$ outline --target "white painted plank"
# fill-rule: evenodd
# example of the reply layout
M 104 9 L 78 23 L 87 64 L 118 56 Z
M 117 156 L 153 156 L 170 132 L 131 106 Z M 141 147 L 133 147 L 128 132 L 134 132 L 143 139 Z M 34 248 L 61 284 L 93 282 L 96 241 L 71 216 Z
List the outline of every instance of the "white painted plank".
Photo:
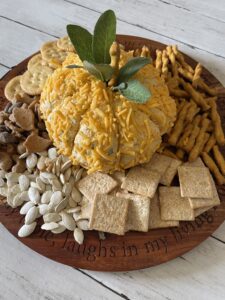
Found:
M 0 299 L 6 300 L 15 299 L 30 299 L 34 300 L 45 299 L 51 300 L 96 299 L 120 299 L 122 298 L 73 268 L 54 262 L 44 257 L 29 249 L 8 233 L 6 229 L 0 224 L 0 239 L 1 243 L 0 252 Z
M 211 238 L 209 239 L 196 248 L 184 255 L 183 258 L 179 258 L 164 264 L 144 270 L 129 272 L 117 273 L 113 273 L 87 272 L 99 280 L 103 280 L 109 286 L 126 295 L 131 299 L 201 299 L 208 300 L 225 299 L 225 283 L 224 279 L 225 273 L 225 245 Z
M 74 22 L 78 23 L 92 31 L 95 22 L 99 15 L 99 14 L 84 8 L 60 1 L 55 2 L 51 1 L 38 0 L 28 1 L 23 0 L 18 1 L 23 9 L 19 9 L 17 0 L 14 4 L 16 11 L 20 12 L 14 16 L 20 21 L 24 21 L 28 25 L 43 31 L 47 31 L 52 34 L 59 36 L 65 35 L 65 27 L 67 23 Z M 3 33 L 0 37 L 1 48 L 0 49 L 0 62 L 4 56 L 4 63 L 10 66 L 14 65 L 38 49 L 44 41 L 51 39 L 51 37 L 47 35 L 6 20 L 0 19 L 0 29 Z M 183 44 L 179 44 L 181 50 L 187 53 L 207 67 L 211 72 L 219 78 L 225 86 L 225 74 L 223 70 L 225 69 L 225 59 L 216 56 L 187 46 Z M 151 39 L 160 41 L 167 44 L 176 42 L 172 39 L 168 39 L 159 35 L 141 28 L 128 24 L 122 22 L 118 22 L 118 33 L 142 36 Z M 6 13 L 11 11 L 7 8 L 10 1 L 2 0 L 0 3 L 0 9 Z M 28 13 L 32 11 L 42 11 L 42 14 Z M 8 32 L 11 38 L 9 40 L 7 34 Z M 3 29 L 7 27 L 7 32 Z
M 153 1 L 129 0 L 122 1 L 110 0 L 105 1 L 79 0 L 73 0 L 66 2 L 62 0 L 55 1 L 51 0 L 46 1 L 42 0 L 37 0 L 29 1 L 23 0 L 19 1 L 7 0 L 1 0 L 0 9 L 5 16 L 24 23 L 28 22 L 31 26 L 33 24 L 44 31 L 49 32 L 56 35 L 65 32 L 65 27 L 58 30 L 56 30 L 60 20 L 63 20 L 65 26 L 69 20 L 81 24 L 80 19 L 85 19 L 85 13 L 83 17 L 83 8 L 73 5 L 69 2 L 73 2 L 85 7 L 98 11 L 103 11 L 109 8 L 115 9 L 118 19 L 147 29 L 152 32 L 161 34 L 165 36 L 197 47 L 201 49 L 206 50 L 212 53 L 218 54 L 224 57 L 225 39 L 224 41 L 225 22 L 215 19 L 211 19 L 206 16 L 193 13 L 192 11 L 185 10 L 173 5 L 166 4 L 167 1 L 151 0 Z M 88 24 L 92 29 L 96 16 L 96 12 L 88 10 Z M 41 8 L 41 14 L 31 14 L 30 11 L 39 11 Z M 221 10 L 222 18 L 225 19 L 225 12 Z M 54 26 L 50 25 L 54 22 Z M 14 9 L 11 8 L 13 4 Z
M 209 52 L 224 56 L 225 41 L 224 37 L 225 27 L 225 23 L 219 20 L 207 18 L 203 15 L 197 15 L 187 10 L 183 10 L 178 7 L 173 5 L 169 5 L 165 3 L 170 1 L 163 1 L 153 0 L 149 1 L 133 0 L 122 1 L 112 0 L 103 1 L 81 0 L 71 0 L 73 2 L 98 11 L 103 11 L 110 8 L 114 10 L 118 18 L 138 26 L 143 26 L 150 31 L 162 34 L 166 37 L 172 38 L 178 41 L 190 44 L 200 49 L 206 50 Z M 225 12 L 223 15 L 225 20 Z
M 0 62 L 7 66 L 11 67 L 15 65 L 33 53 L 38 51 L 43 42 L 52 39 L 47 35 L 23 26 L 2 18 L 0 18 L 0 33 L 1 31 L 0 40 Z
M 0 65 L 0 78 L 7 73 L 10 69 L 5 67 L 5 66 Z
M 197 1 L 193 0 L 189 1 L 183 0 L 169 0 L 167 5 L 176 5 L 181 8 L 183 9 L 187 9 L 193 13 L 194 14 L 198 14 L 219 20 L 223 22 L 225 22 L 225 9 L 224 0 L 217 0 L 211 1 L 199 0 Z M 162 0 L 157 0 L 160 1 Z
M 213 234 L 213 236 L 224 242 L 225 242 L 225 222 L 223 222 L 223 223 Z

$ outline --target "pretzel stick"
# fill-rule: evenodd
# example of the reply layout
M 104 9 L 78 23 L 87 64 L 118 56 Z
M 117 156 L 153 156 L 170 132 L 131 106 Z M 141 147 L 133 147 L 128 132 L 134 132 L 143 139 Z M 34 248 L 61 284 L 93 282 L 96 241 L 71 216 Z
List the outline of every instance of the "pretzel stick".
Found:
M 173 51 L 172 50 L 172 46 L 168 46 L 166 47 L 167 53 L 167 54 L 171 63 L 172 67 L 172 72 L 174 77 L 177 77 L 178 76 L 178 72 L 177 67 L 175 55 Z
M 198 137 L 200 130 L 201 129 L 197 126 L 195 126 L 192 131 L 190 135 L 187 143 L 183 148 L 185 151 L 189 153 L 193 148 L 195 144 L 196 140 L 197 136 Z
M 201 124 L 202 127 L 200 129 L 198 136 L 197 136 L 195 144 L 190 153 L 188 159 L 191 162 L 195 161 L 200 154 L 204 145 L 205 139 L 205 135 L 207 128 L 209 124 L 209 120 L 207 118 L 201 117 L 203 118 Z
M 196 115 L 194 119 L 192 124 L 189 124 L 185 127 L 184 132 L 182 136 L 179 140 L 177 144 L 177 146 L 183 149 L 184 149 L 184 146 L 187 145 L 188 141 L 188 139 L 191 133 L 196 126 L 197 128 L 201 121 L 201 117 L 200 115 Z
M 204 111 L 208 110 L 210 108 L 206 101 L 203 98 L 192 86 L 191 84 L 186 82 L 182 79 L 180 77 L 180 82 L 185 90 L 185 91 L 189 93 L 194 101 L 195 101 L 198 106 L 200 106 L 203 110 Z
M 173 45 L 172 48 L 173 52 L 175 55 L 175 56 L 182 66 L 182 67 L 191 73 L 194 73 L 194 71 L 192 67 L 188 64 L 185 62 L 184 57 L 181 52 L 178 51 L 178 49 L 177 45 Z
M 217 163 L 217 164 L 223 175 L 225 175 L 225 161 L 223 156 L 219 149 L 220 148 L 216 145 L 213 146 L 213 151 L 214 157 Z
M 166 78 L 168 74 L 168 66 L 169 60 L 167 55 L 166 50 L 163 50 L 162 55 L 162 73 Z
M 156 52 L 156 56 L 155 65 L 156 69 L 158 69 L 161 73 L 162 65 L 162 51 L 161 51 L 157 49 Z
M 219 170 L 217 166 L 211 157 L 205 152 L 204 151 L 201 155 L 206 165 L 210 170 L 213 174 L 216 179 L 217 183 L 220 185 L 225 184 L 225 179 Z
M 215 135 L 213 134 L 211 134 L 204 148 L 204 152 L 208 152 L 206 153 L 210 152 L 213 147 L 216 143 Z
M 191 105 L 187 113 L 185 120 L 190 123 L 194 119 L 195 115 L 197 115 L 200 110 L 200 108 L 198 108 L 195 102 L 191 100 Z
M 141 53 L 141 55 L 139 56 L 143 57 L 147 57 L 147 58 L 151 57 L 149 48 L 148 47 L 144 45 L 142 48 Z
M 182 109 L 179 114 L 176 122 L 174 127 L 173 128 L 172 132 L 168 140 L 168 143 L 171 145 L 175 146 L 184 128 L 184 123 L 186 115 L 187 112 L 191 104 L 189 102 L 185 102 L 185 104 L 183 108 Z
M 170 95 L 180 98 L 188 98 L 190 97 L 188 93 L 187 92 L 180 89 L 174 89 L 169 87 L 169 89 Z
M 162 153 L 163 154 L 172 158 L 177 159 L 177 157 L 172 151 L 168 149 L 164 149 Z
M 194 73 L 194 75 L 192 79 L 192 83 L 193 87 L 197 88 L 200 78 L 202 71 L 202 67 L 200 63 L 198 63 L 195 68 Z
M 218 94 L 216 90 L 215 89 L 210 87 L 200 78 L 198 83 L 198 87 L 207 93 L 212 96 L 216 96 Z
M 185 78 L 190 81 L 194 80 L 193 79 L 193 74 L 186 69 L 184 69 L 181 67 L 179 67 L 178 70 L 179 73 Z
M 223 145 L 225 144 L 225 139 L 221 123 L 221 120 L 217 110 L 217 106 L 216 102 L 211 100 L 211 101 L 208 102 L 211 108 L 211 118 L 214 128 L 214 133 L 217 143 L 222 146 Z

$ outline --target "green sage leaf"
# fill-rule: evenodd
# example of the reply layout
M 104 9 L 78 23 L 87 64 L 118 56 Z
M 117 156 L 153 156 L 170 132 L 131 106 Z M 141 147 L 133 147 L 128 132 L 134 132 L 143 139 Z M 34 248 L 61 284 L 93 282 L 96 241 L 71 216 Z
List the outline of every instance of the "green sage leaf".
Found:
M 110 47 L 115 40 L 116 36 L 116 20 L 115 13 L 111 10 L 107 10 L 100 16 L 95 26 L 94 32 L 93 39 L 92 49 L 94 58 L 96 63 L 100 63 L 109 64 L 110 62 L 110 57 L 109 53 Z
M 93 75 L 97 78 L 103 81 L 104 81 L 104 78 L 101 72 L 96 66 L 96 65 L 89 62 L 85 60 L 84 62 L 83 60 L 84 67 L 89 73 Z
M 71 25 L 67 25 L 67 32 L 70 39 L 75 48 L 78 55 L 81 60 L 82 61 L 86 60 L 92 62 L 94 61 L 92 53 L 92 35 L 85 29 L 77 25 L 73 25 L 69 24 Z
M 104 64 L 94 64 L 87 61 L 84 61 L 83 64 L 84 64 L 84 68 L 91 74 L 95 76 L 97 78 L 103 81 L 108 81 L 112 76 L 114 71 L 112 67 L 110 65 Z
M 151 94 L 149 90 L 137 80 L 131 80 L 126 83 L 126 88 L 120 89 L 121 94 L 123 95 L 130 100 L 134 101 L 134 102 L 142 104 L 147 102 L 151 96 Z
M 130 60 L 119 70 L 119 74 L 117 79 L 117 83 L 126 82 L 136 73 L 143 67 L 146 65 L 151 63 L 151 61 L 149 58 L 141 57 L 135 57 Z

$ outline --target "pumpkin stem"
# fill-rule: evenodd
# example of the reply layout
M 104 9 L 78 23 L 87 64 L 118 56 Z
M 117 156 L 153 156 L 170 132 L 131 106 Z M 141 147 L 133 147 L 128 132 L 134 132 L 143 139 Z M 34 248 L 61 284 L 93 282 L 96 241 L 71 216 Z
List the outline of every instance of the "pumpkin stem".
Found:
M 108 87 L 109 85 L 110 87 L 116 84 L 117 78 L 119 72 L 119 68 L 120 52 L 120 47 L 118 43 L 114 41 L 110 48 L 110 51 L 109 51 L 111 59 L 111 63 L 110 64 L 113 69 L 114 67 L 114 72 L 112 76 L 112 77 L 108 83 Z

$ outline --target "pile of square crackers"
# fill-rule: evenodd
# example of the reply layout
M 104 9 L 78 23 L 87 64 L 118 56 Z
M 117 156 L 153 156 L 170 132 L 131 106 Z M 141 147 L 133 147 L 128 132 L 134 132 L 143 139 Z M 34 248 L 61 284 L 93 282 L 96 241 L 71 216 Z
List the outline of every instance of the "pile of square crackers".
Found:
M 209 209 L 220 204 L 220 200 L 218 196 L 215 184 L 209 170 L 204 164 L 200 158 L 191 163 L 183 163 L 179 160 L 161 154 L 155 153 L 151 161 L 146 164 L 134 167 L 128 170 L 127 174 L 123 171 L 118 171 L 111 175 L 98 172 L 88 175 L 78 182 L 77 186 L 79 190 L 83 195 L 82 208 L 80 214 L 80 218 L 89 219 L 89 229 L 123 235 L 128 231 L 137 231 L 146 232 L 151 229 L 179 226 L 179 221 L 192 221 L 199 215 Z

